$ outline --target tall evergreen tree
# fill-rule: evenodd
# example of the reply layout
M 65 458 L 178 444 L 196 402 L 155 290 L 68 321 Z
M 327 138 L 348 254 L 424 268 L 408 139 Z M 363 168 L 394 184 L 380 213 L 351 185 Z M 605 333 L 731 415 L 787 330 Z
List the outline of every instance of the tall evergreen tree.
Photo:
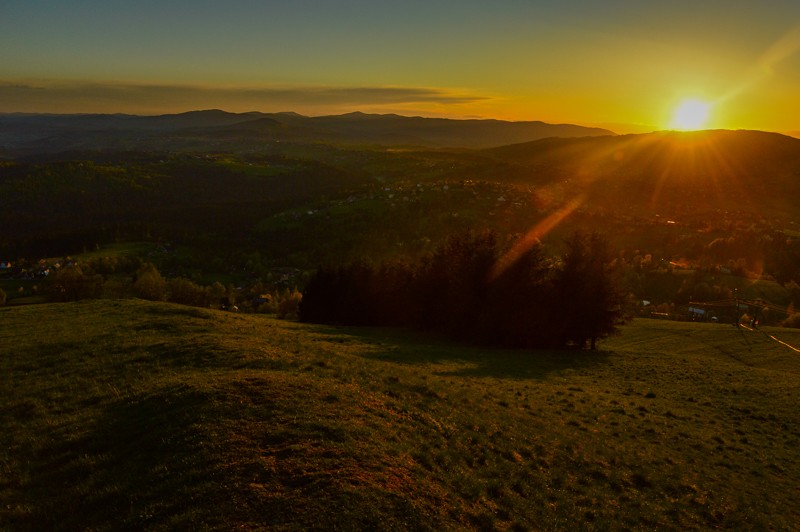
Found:
M 558 320 L 559 326 L 556 338 L 557 343 L 562 346 L 572 343 L 583 346 L 590 340 L 592 349 L 596 348 L 596 340 L 617 332 L 617 326 L 622 322 L 623 314 L 624 293 L 621 288 L 617 272 L 612 263 L 612 257 L 607 241 L 595 232 L 590 233 L 576 232 L 566 240 L 566 250 L 562 257 L 562 263 L 556 274 L 554 285 L 556 300 L 554 304 L 562 319 Z

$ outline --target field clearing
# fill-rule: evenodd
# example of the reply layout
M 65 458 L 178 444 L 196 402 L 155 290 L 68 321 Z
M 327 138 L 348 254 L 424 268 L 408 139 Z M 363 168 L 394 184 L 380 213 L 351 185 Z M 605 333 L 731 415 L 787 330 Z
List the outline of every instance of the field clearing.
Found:
M 792 530 L 800 520 L 800 415 L 797 406 L 800 354 L 759 332 L 722 325 L 636 320 L 619 336 L 600 343 L 600 351 L 534 352 L 471 348 L 407 331 L 329 327 L 135 300 L 51 304 L 0 309 L 0 489 L 0 530 L 64 529 L 380 529 L 699 529 L 716 528 Z M 800 347 L 800 330 L 764 329 L 790 346 Z
M 74 255 L 79 261 L 87 261 L 107 257 L 134 257 L 147 255 L 155 250 L 157 246 L 149 242 L 135 242 L 114 243 L 103 246 L 97 249 Z M 50 263 L 61 258 L 61 257 L 47 259 Z

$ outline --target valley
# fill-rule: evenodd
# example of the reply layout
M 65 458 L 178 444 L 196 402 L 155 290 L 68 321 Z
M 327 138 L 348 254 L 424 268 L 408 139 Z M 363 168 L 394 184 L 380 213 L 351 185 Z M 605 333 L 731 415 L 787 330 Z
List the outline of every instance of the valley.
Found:
M 598 231 L 610 241 L 627 273 L 629 291 L 639 300 L 672 305 L 688 302 L 692 287 L 670 281 L 651 286 L 654 280 L 680 277 L 707 286 L 722 300 L 748 281 L 787 283 L 800 279 L 800 214 L 794 198 L 800 197 L 800 140 L 776 134 L 748 131 L 665 132 L 635 135 L 540 139 L 506 146 L 476 149 L 456 148 L 458 140 L 499 130 L 496 143 L 527 126 L 519 123 L 442 121 L 373 115 L 310 118 L 288 115 L 269 117 L 208 111 L 156 117 L 98 115 L 89 117 L 4 115 L 0 122 L 10 136 L 24 126 L 32 138 L 63 130 L 82 145 L 61 144 L 60 137 L 41 137 L 49 148 L 35 154 L 6 140 L 6 161 L 0 164 L 0 189 L 5 203 L 0 215 L 0 261 L 26 261 L 80 254 L 127 242 L 149 242 L 171 250 L 148 258 L 168 275 L 243 285 L 266 280 L 272 269 L 293 268 L 309 271 L 328 263 L 418 257 L 435 249 L 447 236 L 471 230 L 492 230 L 504 239 L 535 238 L 556 256 L 564 239 L 575 230 Z M 302 137 L 289 125 L 324 124 L 327 137 Z M 270 141 L 251 130 L 264 120 L 284 120 Z M 380 145 L 413 127 L 420 145 Z M 450 147 L 438 146 L 428 135 L 447 130 Z M 768 302 L 785 307 L 793 300 L 788 289 Z M 346 130 L 374 138 L 368 146 Z M 696 292 L 713 299 L 705 287 Z M 191 136 L 192 143 L 175 142 Z

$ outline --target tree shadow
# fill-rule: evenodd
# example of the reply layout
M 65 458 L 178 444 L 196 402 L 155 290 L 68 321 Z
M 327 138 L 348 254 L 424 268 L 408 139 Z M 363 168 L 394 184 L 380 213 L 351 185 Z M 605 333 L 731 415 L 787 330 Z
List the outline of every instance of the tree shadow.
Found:
M 517 352 L 509 352 L 491 353 L 486 356 L 479 356 L 472 359 L 472 365 L 459 370 L 436 372 L 436 375 L 460 377 L 493 378 L 529 380 L 542 380 L 551 375 L 556 374 L 569 370 L 590 370 L 594 367 L 607 363 L 609 352 L 603 351 L 565 350 L 556 351 L 550 350 L 521 350 Z
M 569 370 L 587 370 L 608 363 L 610 351 L 573 349 L 555 350 L 514 349 L 479 346 L 453 341 L 438 335 L 398 328 L 343 327 L 323 325 L 312 325 L 310 330 L 321 335 L 324 340 L 338 343 L 356 341 L 365 345 L 359 356 L 372 360 L 411 366 L 430 366 L 432 374 L 440 376 L 460 377 L 540 380 L 554 374 Z

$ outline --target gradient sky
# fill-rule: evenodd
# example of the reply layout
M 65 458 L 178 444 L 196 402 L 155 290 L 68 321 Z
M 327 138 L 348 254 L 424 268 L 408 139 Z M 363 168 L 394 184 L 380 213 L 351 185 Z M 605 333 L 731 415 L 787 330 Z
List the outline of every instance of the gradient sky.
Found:
M 687 97 L 714 103 L 710 127 L 800 131 L 800 0 L 731 1 L 529 0 L 424 0 L 385 1 L 339 0 L 230 1 L 0 0 L 0 112 L 115 112 L 153 114 L 212 108 L 234 111 L 292 111 L 312 115 L 359 111 L 429 116 L 476 117 L 608 125 L 618 131 L 667 127 L 676 104 Z

